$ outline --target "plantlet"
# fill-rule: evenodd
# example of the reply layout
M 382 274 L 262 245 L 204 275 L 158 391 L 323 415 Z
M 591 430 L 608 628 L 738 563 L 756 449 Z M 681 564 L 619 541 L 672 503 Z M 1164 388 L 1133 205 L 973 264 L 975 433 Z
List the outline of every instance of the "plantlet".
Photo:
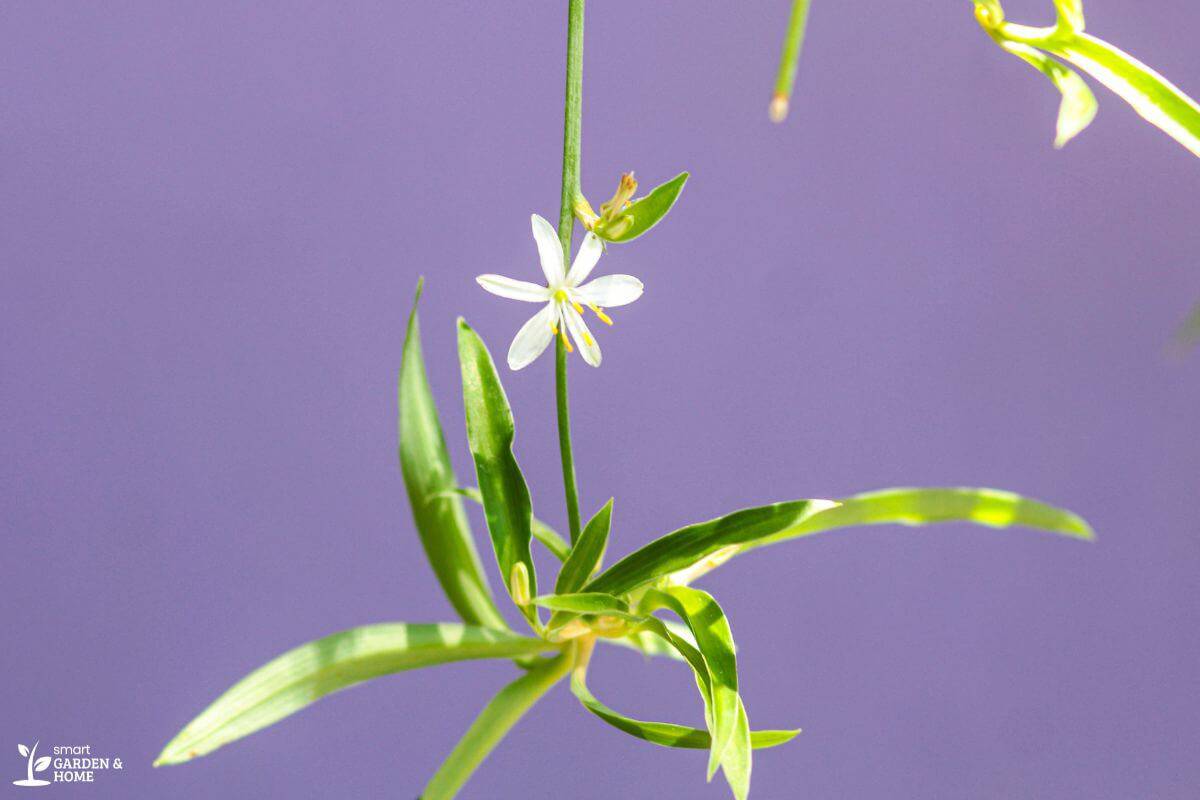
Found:
M 691 585 L 745 551 L 823 532 L 874 524 L 924 525 L 961 520 L 995 528 L 1022 526 L 1084 540 L 1093 538 L 1089 526 L 1075 514 L 1007 492 L 976 488 L 898 488 L 837 499 L 801 499 L 744 509 L 669 533 L 603 567 L 615 516 L 612 499 L 582 523 L 570 433 L 567 374 L 568 354 L 578 347 L 586 364 L 601 366 L 600 346 L 583 317 L 588 310 L 603 323 L 612 323 L 605 309 L 636 301 L 643 284 L 629 275 L 607 275 L 589 280 L 607 244 L 622 245 L 646 233 L 668 214 L 688 178 L 685 172 L 639 199 L 632 174 L 623 175 L 613 199 L 594 210 L 581 191 L 579 173 L 584 0 L 569 1 L 567 79 L 561 202 L 557 231 L 536 214 L 531 222 L 545 285 L 489 274 L 476 279 L 490 293 L 542 306 L 517 333 L 507 354 L 510 368 L 520 370 L 554 343 L 559 442 L 569 534 L 565 539 L 534 516 L 531 493 L 513 452 L 514 418 L 492 355 L 476 332 L 460 318 L 457 335 L 467 429 L 477 488 L 461 486 L 454 474 L 426 374 L 417 313 L 421 283 L 409 318 L 399 377 L 399 458 L 416 529 L 436 578 L 462 622 L 431 624 L 385 623 L 354 628 L 299 646 L 259 668 L 222 695 L 166 745 L 155 764 L 176 764 L 206 754 L 296 712 L 325 695 L 382 675 L 466 659 L 510 660 L 521 673 L 485 706 L 423 790 L 425 800 L 453 797 L 487 755 L 533 704 L 558 682 L 569 677 L 571 692 L 590 713 L 622 732 L 661 746 L 707 750 L 707 777 L 721 771 L 737 799 L 749 794 L 753 750 L 785 744 L 798 730 L 754 730 L 741 696 L 732 627 L 715 597 Z M 686 663 L 692 670 L 706 717 L 704 729 L 633 718 L 604 704 L 589 690 L 586 677 L 598 644 L 623 646 Z M 464 500 L 481 503 L 501 581 L 532 635 L 521 635 L 509 628 L 489 588 L 464 509 Z M 552 588 L 540 581 L 530 552 L 536 540 L 562 562 Z M 574 259 L 569 257 L 576 216 L 588 231 Z
M 972 0 L 978 25 L 1005 51 L 1020 58 L 1045 75 L 1062 94 L 1054 144 L 1060 148 L 1089 125 L 1098 111 L 1096 99 L 1085 81 L 1061 61 L 1067 61 L 1107 87 L 1132 106 L 1137 113 L 1200 157 L 1200 105 L 1154 69 L 1116 47 L 1086 32 L 1082 0 L 1052 0 L 1058 18 L 1053 26 L 1034 27 L 1007 22 L 1000 0 Z M 810 0 L 794 0 L 769 111 L 771 119 L 780 123 L 786 118 L 808 17 Z

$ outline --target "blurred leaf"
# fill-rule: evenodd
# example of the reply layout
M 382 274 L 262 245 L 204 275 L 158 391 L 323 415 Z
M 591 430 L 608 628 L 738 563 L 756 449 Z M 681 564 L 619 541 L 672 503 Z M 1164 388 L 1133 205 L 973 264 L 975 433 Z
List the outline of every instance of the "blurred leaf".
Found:
M 1043 49 L 1070 62 L 1102 83 L 1132 106 L 1139 115 L 1168 134 L 1195 155 L 1200 156 L 1200 108 L 1195 101 L 1167 79 L 1139 60 L 1108 43 L 1084 33 L 1080 33 L 1069 37 L 1055 37 L 1051 44 Z
M 513 726 L 543 694 L 565 675 L 572 663 L 569 654 L 563 654 L 553 659 L 544 661 L 500 691 L 481 712 L 426 786 L 421 795 L 421 800 L 445 800 L 454 797 L 470 776 Z
M 610 530 L 613 499 L 611 499 L 589 520 L 578 540 L 573 546 L 559 573 L 555 586 L 555 592 L 560 595 L 575 592 L 599 569 L 605 552 Z
M 422 291 L 422 280 L 418 285 L 407 327 L 398 387 L 400 464 L 417 531 L 428 559 L 439 582 L 460 617 L 466 622 L 501 629 L 509 627 L 494 604 L 460 498 L 451 492 L 457 485 L 447 450 L 434 399 L 430 390 L 422 353 L 417 307 Z
M 1054 0 L 1054 4 L 1058 13 L 1060 24 L 1073 32 L 1080 32 L 1085 28 L 1085 23 L 1081 0 Z
M 537 578 L 530 551 L 532 510 L 528 487 L 513 453 L 514 425 L 510 406 L 489 352 L 483 342 L 463 319 L 458 322 L 459 353 L 462 372 L 463 394 L 469 441 L 475 464 L 478 484 L 495 553 L 505 585 L 509 586 L 515 564 L 523 563 L 528 570 L 529 595 L 537 595 Z M 531 606 L 525 606 L 522 611 L 532 619 L 535 612 Z
M 1200 342 L 1200 305 L 1197 305 L 1188 319 L 1181 328 L 1178 335 L 1178 341 L 1183 347 L 1188 348 L 1195 346 L 1197 342 Z
M 567 593 L 541 596 L 534 598 L 533 602 L 539 606 L 554 610 L 591 614 L 601 614 L 611 612 L 617 612 L 628 613 L 629 609 L 626 602 L 611 595 L 600 593 Z
M 298 711 L 326 695 L 379 676 L 430 665 L 470 659 L 507 658 L 554 650 L 554 646 L 542 640 L 518 636 L 514 633 L 454 623 L 432 624 L 384 623 L 349 629 L 294 648 L 249 674 L 220 697 L 192 721 L 164 748 L 154 765 L 180 763 L 211 752 Z
M 29 755 L 29 750 L 26 746 L 22 744 L 18 744 L 18 750 L 20 755 L 27 758 Z
M 584 707 L 612 726 L 632 736 L 652 743 L 674 748 L 707 749 L 711 746 L 711 737 L 708 731 L 676 724 L 640 721 L 620 714 L 603 704 L 593 696 L 582 679 L 577 674 L 572 677 L 571 689 Z M 766 730 L 751 732 L 751 746 L 756 749 L 764 749 L 784 744 L 799 734 L 800 730 Z
M 1054 146 L 1060 148 L 1086 128 L 1095 118 L 1098 108 L 1094 94 L 1078 74 L 1031 46 L 1009 41 L 999 41 L 1000 46 L 1033 66 L 1049 78 L 1062 95 L 1058 115 Z
M 531 531 L 533 538 L 540 542 L 556 557 L 561 561 L 566 561 L 572 547 L 553 529 L 534 515 L 531 519 Z M 470 499 L 482 506 L 484 501 L 477 488 L 458 488 L 456 492 Z
M 659 223 L 672 208 L 689 176 L 689 172 L 684 172 L 667 182 L 658 186 L 647 195 L 634 201 L 624 210 L 613 224 L 597 223 L 593 231 L 602 239 L 609 242 L 622 243 L 638 238 Z M 627 218 L 631 220 L 627 223 L 622 221 Z
M 50 756 L 45 756 L 36 760 L 34 766 L 34 770 L 39 772 L 47 769 L 50 765 L 52 760 Z
M 982 27 L 1000 46 L 1020 56 L 1048 74 L 1064 93 L 1064 108 L 1060 110 L 1060 141 L 1063 137 L 1063 112 L 1067 105 L 1065 84 L 1075 83 L 1047 65 L 1053 62 L 1032 56 L 1026 48 L 1033 48 L 1069 62 L 1102 83 L 1132 106 L 1137 113 L 1180 143 L 1195 155 L 1200 156 L 1200 105 L 1171 82 L 1144 63 L 1109 43 L 1083 32 L 1083 14 L 1080 0 L 1054 0 L 1060 23 L 1050 27 L 1033 27 L 1006 22 L 999 0 L 975 0 L 976 17 Z M 1083 128 L 1080 124 L 1087 116 L 1090 103 L 1077 88 L 1071 88 L 1073 111 L 1067 113 L 1066 131 Z
M 731 630 L 723 611 L 712 597 L 703 591 L 688 587 L 676 586 L 662 590 L 652 589 L 642 599 L 639 609 L 645 612 L 660 608 L 669 609 L 678 615 L 691 631 L 706 666 L 709 679 L 712 742 L 707 774 L 710 779 L 727 756 L 728 749 L 736 750 L 749 743 L 738 736 L 739 699 L 736 657 Z M 738 752 L 731 752 L 728 756 L 737 767 L 728 777 L 736 795 L 744 796 L 749 779 L 749 755 Z
M 584 591 L 621 595 L 665 575 L 682 570 L 731 545 L 739 545 L 776 535 L 803 522 L 814 514 L 832 506 L 829 500 L 801 500 L 747 509 L 713 520 L 688 526 L 661 537 L 622 559 L 585 585 Z

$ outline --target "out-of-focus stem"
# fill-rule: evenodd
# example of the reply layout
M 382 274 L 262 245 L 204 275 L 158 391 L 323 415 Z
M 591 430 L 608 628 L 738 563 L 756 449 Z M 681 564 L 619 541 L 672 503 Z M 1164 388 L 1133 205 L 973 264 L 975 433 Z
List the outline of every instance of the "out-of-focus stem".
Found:
M 778 69 L 774 92 L 769 108 L 769 115 L 772 121 L 778 123 L 783 121 L 787 116 L 798 66 L 798 62 L 804 38 L 809 10 L 810 0 L 794 0 L 792 7 Z

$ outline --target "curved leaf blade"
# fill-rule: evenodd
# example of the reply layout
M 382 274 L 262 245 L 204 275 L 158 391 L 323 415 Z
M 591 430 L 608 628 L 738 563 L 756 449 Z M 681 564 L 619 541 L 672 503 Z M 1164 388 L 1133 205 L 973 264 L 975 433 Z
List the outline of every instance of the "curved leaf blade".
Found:
M 423 279 L 418 284 L 408 323 L 398 383 L 398 420 L 400 465 L 417 532 L 431 567 L 453 607 L 465 622 L 500 629 L 508 627 L 493 600 L 460 498 L 451 491 L 457 486 L 436 407 L 430 388 L 423 358 L 417 309 L 423 286 Z
M 1069 511 L 1007 491 L 984 488 L 957 487 L 917 488 L 904 487 L 868 492 L 842 499 L 838 505 L 806 519 L 775 535 L 749 544 L 746 549 L 841 528 L 866 525 L 891 524 L 918 526 L 954 522 L 969 522 L 992 528 L 1024 527 L 1087 541 L 1094 540 L 1094 532 L 1082 518 Z
M 669 576 L 666 582 L 683 585 L 701 577 L 741 552 L 780 542 L 844 528 L 870 525 L 897 524 L 916 527 L 942 523 L 967 522 L 994 528 L 1022 527 L 1088 541 L 1094 540 L 1094 534 L 1087 522 L 1074 513 L 1008 491 L 968 487 L 935 487 L 931 488 L 895 488 L 873 491 L 844 498 L 828 509 L 773 535 L 721 551 L 718 555 Z
M 1170 81 L 1147 65 L 1111 44 L 1085 33 L 1078 33 L 1069 37 L 1052 37 L 1043 49 L 1072 63 L 1099 81 L 1127 102 L 1138 114 L 1170 136 L 1195 155 L 1200 157 L 1200 105 Z
M 800 524 L 811 516 L 832 506 L 833 502 L 822 500 L 800 500 L 741 510 L 720 518 L 688 526 L 661 537 L 620 560 L 584 586 L 584 591 L 621 595 L 666 575 L 686 569 L 725 548 L 767 538 Z
M 664 218 L 676 202 L 690 174 L 684 171 L 669 181 L 656 187 L 647 195 L 632 202 L 622 213 L 609 231 L 604 224 L 597 224 L 594 231 L 602 240 L 614 243 L 623 243 L 631 241 L 646 233 Z M 631 221 L 626 223 L 621 221 L 627 218 Z
M 610 531 L 613 500 L 612 498 L 589 520 L 578 540 L 573 546 L 558 575 L 555 586 L 555 593 L 560 594 L 572 593 L 579 590 L 600 566 L 606 549 Z
M 291 649 L 243 678 L 189 723 L 163 748 L 154 765 L 181 763 L 206 754 L 294 714 L 324 696 L 380 676 L 417 668 L 462 660 L 527 656 L 555 649 L 553 644 L 509 632 L 453 623 L 431 624 L 384 623 L 359 627 L 336 633 Z
M 571 660 L 568 654 L 563 654 L 545 661 L 505 687 L 488 703 L 426 786 L 421 796 L 422 800 L 448 800 L 454 796 L 480 764 L 514 725 L 570 668 Z
M 468 437 L 476 469 L 477 479 L 495 555 L 505 583 L 511 593 L 511 582 L 516 564 L 524 563 L 528 578 L 528 591 L 531 596 L 537 593 L 536 572 L 530 552 L 532 510 L 529 490 L 512 450 L 515 431 L 511 409 L 490 353 L 478 335 L 460 318 L 458 325 L 458 340 Z M 526 606 L 528 616 L 533 611 Z
M 1001 48 L 1025 61 L 1044 74 L 1062 94 L 1057 120 L 1054 147 L 1060 148 L 1085 129 L 1094 119 L 1098 110 L 1098 104 L 1092 91 L 1078 74 L 1031 46 L 1004 40 L 997 40 Z
M 675 612 L 691 631 L 705 664 L 709 679 L 712 742 L 707 774 L 710 779 L 727 756 L 738 765 L 744 761 L 744 775 L 729 776 L 737 794 L 743 778 L 748 785 L 749 775 L 749 756 L 736 751 L 745 744 L 739 734 L 739 700 L 736 654 L 730 627 L 723 611 L 712 596 L 701 590 L 676 585 L 662 590 L 653 589 L 647 592 L 639 607 L 643 611 L 665 608 Z
M 666 747 L 693 749 L 708 749 L 711 745 L 711 737 L 708 731 L 678 724 L 644 721 L 625 716 L 606 706 L 593 695 L 583 681 L 577 675 L 572 677 L 571 690 L 586 709 L 613 727 L 637 738 Z M 751 746 L 755 749 L 764 749 L 779 746 L 795 738 L 801 730 L 763 730 L 750 732 Z

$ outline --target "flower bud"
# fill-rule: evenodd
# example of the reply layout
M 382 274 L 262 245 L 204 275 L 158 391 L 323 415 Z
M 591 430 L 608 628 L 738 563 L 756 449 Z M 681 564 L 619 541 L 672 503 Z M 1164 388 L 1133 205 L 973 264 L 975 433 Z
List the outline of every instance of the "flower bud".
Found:
M 515 604 L 523 608 L 529 605 L 531 601 L 528 570 L 524 562 L 517 562 L 513 567 L 510 574 L 509 587 L 510 594 Z

